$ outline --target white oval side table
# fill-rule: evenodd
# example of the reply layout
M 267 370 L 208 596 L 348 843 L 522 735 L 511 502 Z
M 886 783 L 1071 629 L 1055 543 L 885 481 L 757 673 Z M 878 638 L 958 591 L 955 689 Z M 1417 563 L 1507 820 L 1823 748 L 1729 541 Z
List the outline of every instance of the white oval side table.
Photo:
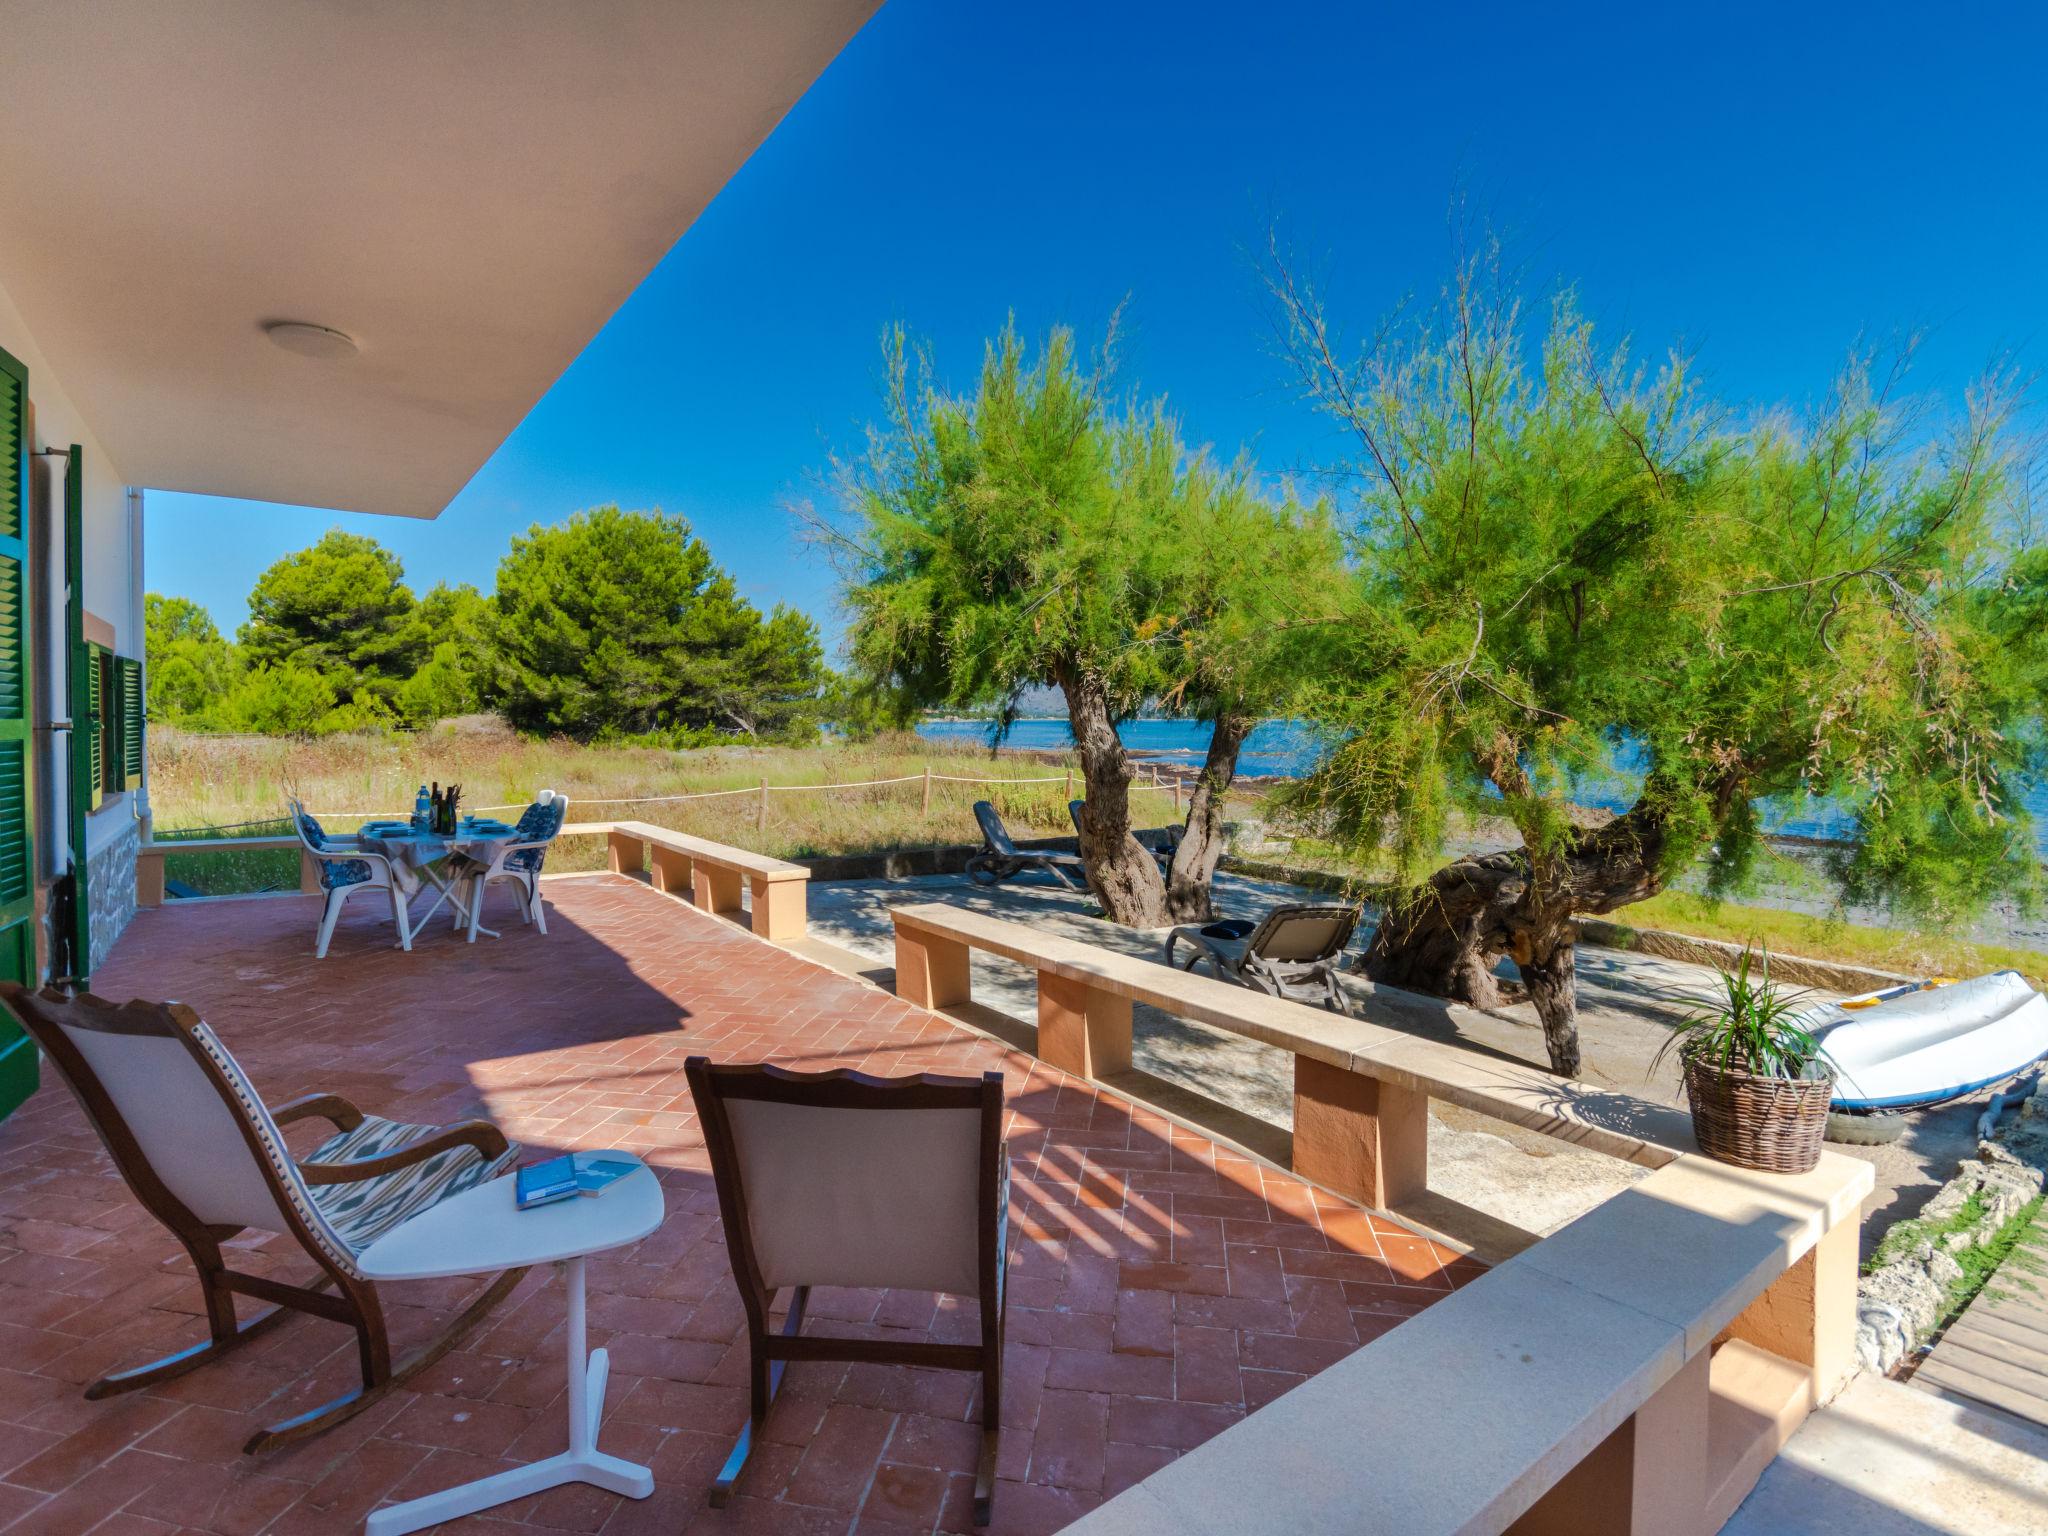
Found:
M 584 1482 L 630 1498 L 644 1499 L 654 1490 L 651 1470 L 596 1449 L 609 1366 L 607 1350 L 586 1353 L 586 1256 L 638 1241 L 661 1226 L 665 1204 L 657 1177 L 642 1163 L 639 1169 L 616 1180 L 597 1197 L 576 1197 L 522 1212 L 514 1204 L 515 1177 L 508 1174 L 427 1209 L 376 1241 L 357 1259 L 359 1269 L 373 1280 L 442 1278 L 552 1262 L 567 1264 L 568 1449 L 543 1461 L 372 1512 L 366 1522 L 367 1536 L 401 1536 L 570 1482 Z M 629 1152 L 602 1154 L 641 1162 Z

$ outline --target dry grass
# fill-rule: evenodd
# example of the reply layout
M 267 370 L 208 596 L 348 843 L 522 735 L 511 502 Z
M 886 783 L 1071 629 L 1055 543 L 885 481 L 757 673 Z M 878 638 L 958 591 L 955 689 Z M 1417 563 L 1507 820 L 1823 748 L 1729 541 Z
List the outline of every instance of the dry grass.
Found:
M 462 721 L 419 735 L 356 735 L 314 740 L 212 736 L 159 727 L 150 733 L 152 803 L 159 828 L 223 827 L 281 818 L 287 796 L 297 795 L 335 832 L 348 832 L 367 817 L 408 814 L 420 782 L 460 783 L 466 807 L 525 806 L 543 786 L 569 795 L 571 820 L 636 819 L 785 858 L 980 841 L 970 810 L 975 799 L 991 799 L 1017 835 L 1069 833 L 1064 765 L 943 748 L 908 734 L 864 744 L 809 748 L 714 748 L 683 751 L 628 747 L 596 747 L 522 737 L 492 722 Z M 550 868 L 598 867 L 604 858 L 601 841 L 577 838 L 550 858 Z M 929 816 L 924 813 L 922 775 L 928 764 L 935 775 L 1008 779 L 1050 777 L 1053 782 L 1003 785 L 934 782 Z M 1164 825 L 1173 813 L 1169 794 L 1141 789 L 1133 794 L 1141 825 Z M 897 778 L 913 781 L 863 789 L 770 789 L 766 826 L 761 825 L 759 786 L 815 786 Z M 748 791 L 705 800 L 661 801 L 655 797 L 728 790 Z
M 297 794 L 336 832 L 352 831 L 367 816 L 405 815 L 422 780 L 461 783 L 470 807 L 525 805 L 542 786 L 570 795 L 572 820 L 638 819 L 777 856 L 802 857 L 979 841 L 970 805 L 990 798 L 1019 836 L 1070 832 L 1064 764 L 945 748 L 908 734 L 848 747 L 672 750 L 586 746 L 521 737 L 491 719 L 453 722 L 429 734 L 344 736 L 315 741 L 202 735 L 159 726 L 150 735 L 153 808 L 159 829 L 218 827 L 281 819 L 287 795 Z M 2040 985 L 2048 981 L 2048 957 L 2033 951 L 1901 930 L 1865 927 L 1786 910 L 1714 902 L 1672 891 L 1614 914 L 1619 921 L 1909 973 L 1970 975 L 2010 966 Z M 287 853 L 259 878 L 238 865 L 211 872 L 205 861 L 230 855 L 185 855 L 174 861 L 173 877 L 208 890 L 295 884 L 296 857 Z M 601 868 L 601 839 L 567 840 L 550 858 L 550 869 Z M 1006 779 L 1058 776 L 1050 783 L 998 785 L 935 782 L 930 815 L 924 814 L 921 775 L 928 764 L 935 774 Z M 913 776 L 914 781 L 860 790 L 770 790 L 766 827 L 760 825 L 759 784 L 809 786 Z M 1133 790 L 1138 824 L 1156 827 L 1177 819 L 1167 792 Z M 1357 875 L 1336 852 L 1302 838 L 1286 863 Z M 644 798 L 717 790 L 749 791 L 714 799 L 675 802 Z M 233 856 L 260 865 L 264 855 Z

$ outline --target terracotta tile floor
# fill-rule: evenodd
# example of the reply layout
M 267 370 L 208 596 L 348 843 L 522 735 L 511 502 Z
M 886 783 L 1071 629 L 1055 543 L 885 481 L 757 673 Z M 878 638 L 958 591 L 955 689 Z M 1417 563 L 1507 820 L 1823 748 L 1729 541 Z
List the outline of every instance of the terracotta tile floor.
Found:
M 745 1413 L 742 1325 L 681 1064 L 688 1053 L 877 1072 L 1003 1070 L 1009 1083 L 1014 1235 L 996 1531 L 1051 1531 L 1442 1296 L 1476 1268 L 1404 1230 L 859 982 L 817 968 L 617 875 L 549 881 L 552 934 L 462 945 L 440 927 L 410 956 L 395 951 L 364 905 L 343 922 L 328 962 L 311 959 L 311 899 L 215 903 L 142 913 L 94 982 L 103 995 L 182 999 L 201 1008 L 273 1101 L 319 1086 L 344 1092 L 374 1112 L 426 1122 L 486 1113 L 532 1149 L 633 1147 L 659 1167 L 669 1203 L 665 1227 L 633 1249 L 592 1261 L 591 1335 L 613 1351 L 604 1447 L 654 1467 L 658 1491 L 639 1504 L 577 1486 L 461 1522 L 461 1530 L 844 1532 L 964 1531 L 975 1451 L 975 1380 L 962 1374 L 869 1366 L 793 1365 L 732 1507 L 712 1512 L 703 1493 Z M 561 1289 L 553 1273 L 534 1273 L 478 1333 L 409 1389 L 312 1442 L 256 1460 L 237 1451 L 249 1429 L 330 1397 L 350 1380 L 354 1351 L 343 1329 L 297 1318 L 235 1356 L 154 1391 L 89 1404 L 82 1383 L 201 1338 L 189 1266 L 131 1199 L 61 1085 L 49 1081 L 0 1131 L 0 1522 L 8 1533 L 355 1532 L 372 1508 L 553 1452 L 562 1432 Z M 821 1292 L 816 1313 L 837 1327 L 968 1338 L 974 1304 L 904 1293 Z M 473 1281 L 386 1287 L 399 1343 L 424 1336 Z M 270 1240 L 253 1246 L 251 1266 L 305 1268 Z

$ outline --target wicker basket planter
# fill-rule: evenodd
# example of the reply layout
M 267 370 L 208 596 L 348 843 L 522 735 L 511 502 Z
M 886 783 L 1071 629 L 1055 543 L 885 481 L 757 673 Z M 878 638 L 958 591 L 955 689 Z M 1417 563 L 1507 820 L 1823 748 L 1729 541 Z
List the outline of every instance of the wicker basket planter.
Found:
M 1739 1167 L 1786 1174 L 1805 1173 L 1819 1161 L 1835 1077 L 1794 1080 L 1756 1075 L 1737 1069 L 1727 1069 L 1691 1056 L 1684 1063 L 1684 1080 L 1699 1148 L 1709 1156 Z

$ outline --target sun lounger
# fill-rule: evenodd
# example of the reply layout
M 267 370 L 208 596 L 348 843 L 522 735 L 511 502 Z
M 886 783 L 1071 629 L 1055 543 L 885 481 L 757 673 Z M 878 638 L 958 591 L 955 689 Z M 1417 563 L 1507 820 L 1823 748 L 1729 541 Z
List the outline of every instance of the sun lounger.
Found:
M 1180 968 L 1191 971 L 1205 960 L 1214 976 L 1275 995 L 1302 1001 L 1321 1001 L 1325 1007 L 1349 1016 L 1352 1012 L 1338 980 L 1345 949 L 1355 931 L 1359 913 L 1355 906 L 1285 905 L 1272 910 L 1254 929 L 1239 921 L 1173 928 L 1165 943 L 1165 961 L 1170 966 L 1175 965 L 1175 946 L 1184 942 L 1190 951 Z
M 992 804 L 986 800 L 974 803 L 973 812 L 985 838 L 982 850 L 968 860 L 966 870 L 976 884 L 993 885 L 1030 870 L 1042 870 L 1067 889 L 1077 889 L 1086 884 L 1085 868 L 1078 855 L 1048 850 L 1022 850 L 1017 847 Z

